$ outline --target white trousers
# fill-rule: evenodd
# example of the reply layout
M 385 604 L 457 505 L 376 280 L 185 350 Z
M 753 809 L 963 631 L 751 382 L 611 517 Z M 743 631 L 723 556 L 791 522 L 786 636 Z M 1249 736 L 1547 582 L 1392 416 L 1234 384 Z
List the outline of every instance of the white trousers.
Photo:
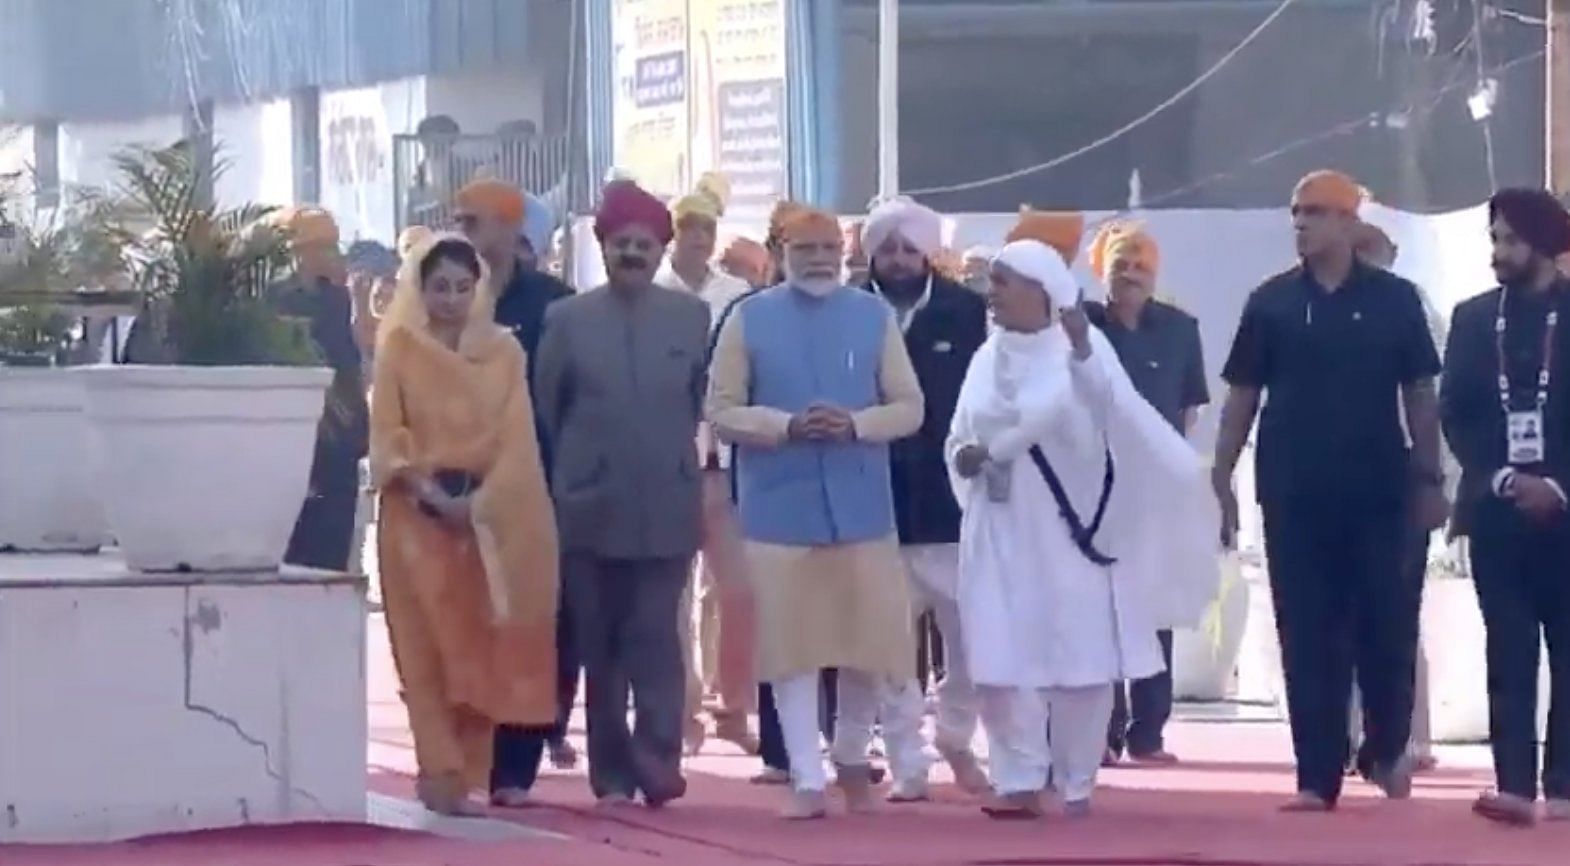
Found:
M 822 792 L 828 784 L 820 747 L 820 672 L 813 671 L 772 682 L 772 688 L 783 740 L 789 760 L 793 787 L 799 791 Z M 883 680 L 863 671 L 841 668 L 838 675 L 837 712 L 829 759 L 841 766 L 866 766 L 881 695 L 886 686 Z
M 980 686 L 982 722 L 988 738 L 990 775 L 995 792 L 1001 795 L 1038 792 L 1046 786 L 1049 773 L 1065 802 L 1088 801 L 1094 789 L 1097 775 L 1106 747 L 1106 734 L 1114 699 L 1112 683 L 1087 687 L 1032 689 Z
M 945 674 L 937 689 L 935 744 L 944 751 L 970 751 L 978 722 L 979 699 L 969 674 L 955 593 L 958 576 L 958 544 L 907 545 L 901 548 L 916 617 L 931 609 L 943 642 Z M 893 776 L 900 782 L 925 777 L 931 761 L 922 728 L 926 705 L 923 685 L 913 679 L 897 688 L 891 687 L 881 708 L 882 732 Z

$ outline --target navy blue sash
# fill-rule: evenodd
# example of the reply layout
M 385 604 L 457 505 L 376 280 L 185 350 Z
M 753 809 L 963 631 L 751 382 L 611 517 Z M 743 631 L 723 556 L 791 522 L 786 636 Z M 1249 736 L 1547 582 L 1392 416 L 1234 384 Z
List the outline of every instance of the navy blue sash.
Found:
M 1110 448 L 1105 450 L 1105 468 L 1101 491 L 1096 509 L 1090 524 L 1086 525 L 1069 500 L 1060 480 L 1039 446 L 1032 445 L 1029 451 L 1029 456 L 1048 487 L 1060 511 L 1070 530 L 1071 538 L 1081 553 L 1091 562 L 1099 566 L 1111 566 L 1116 560 L 1101 553 L 1094 545 L 1095 537 L 1102 524 L 1115 480 L 1115 467 Z

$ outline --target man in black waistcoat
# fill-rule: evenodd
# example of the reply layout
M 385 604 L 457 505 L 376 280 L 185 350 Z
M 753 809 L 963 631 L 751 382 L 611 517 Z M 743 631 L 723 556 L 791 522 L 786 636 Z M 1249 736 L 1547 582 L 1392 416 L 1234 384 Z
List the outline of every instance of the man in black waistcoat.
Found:
M 938 687 L 934 748 L 952 767 L 961 786 L 977 794 L 987 788 L 986 779 L 970 747 L 979 718 L 976 691 L 968 676 L 955 594 L 958 575 L 960 510 L 951 491 L 944 449 L 959 392 L 972 357 L 987 336 L 987 315 L 983 297 L 932 271 L 931 257 L 941 247 L 941 217 L 934 211 L 907 199 L 893 199 L 874 208 L 863 225 L 862 247 L 870 257 L 870 276 L 865 289 L 885 298 L 895 313 L 926 401 L 921 429 L 890 446 L 891 475 L 897 530 L 917 617 L 930 612 L 944 646 L 944 676 Z M 925 705 L 924 682 L 913 680 L 885 700 L 880 716 L 894 785 L 887 796 L 892 803 L 927 800 L 929 764 L 922 727 Z

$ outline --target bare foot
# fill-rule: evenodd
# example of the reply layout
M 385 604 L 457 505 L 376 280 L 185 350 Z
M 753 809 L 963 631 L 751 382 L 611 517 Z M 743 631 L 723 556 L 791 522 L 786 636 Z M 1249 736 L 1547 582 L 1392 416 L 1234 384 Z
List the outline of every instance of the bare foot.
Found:
M 982 807 L 983 813 L 994 820 L 1030 820 L 1039 819 L 1044 813 L 1040 798 L 1032 792 L 1018 792 L 1014 793 L 990 796 Z
M 1129 758 L 1130 762 L 1136 766 L 1159 767 L 1174 766 L 1181 762 L 1176 756 L 1167 751 L 1159 749 L 1153 752 L 1141 754 L 1130 753 Z
M 1550 822 L 1563 822 L 1570 821 L 1570 799 L 1556 798 L 1551 798 L 1547 800 L 1544 812 L 1544 819 Z
M 793 790 L 787 803 L 780 813 L 781 817 L 787 820 L 800 821 L 821 819 L 827 816 L 827 799 L 823 791 L 801 790 Z
M 1373 769 L 1368 775 L 1368 779 L 1382 790 L 1389 799 L 1402 800 L 1409 798 L 1411 793 L 1413 772 L 1415 761 L 1410 756 L 1404 755 L 1390 765 Z
M 952 770 L 955 776 L 956 783 L 960 789 L 975 797 L 987 793 L 990 787 L 986 774 L 981 768 L 975 754 L 968 749 L 957 749 L 938 747 L 939 754 Z
M 1332 811 L 1334 807 L 1328 800 L 1314 793 L 1305 791 L 1299 793 L 1280 807 L 1280 811 L 1287 813 L 1323 813 Z
M 571 770 L 576 767 L 579 756 L 577 751 L 573 745 L 565 739 L 551 741 L 548 745 L 549 760 L 553 768 L 560 770 Z
M 1065 801 L 1062 805 L 1062 810 L 1065 817 L 1072 818 L 1081 818 L 1088 817 L 1091 813 L 1091 801 L 1088 799 Z
M 685 755 L 693 756 L 698 755 L 707 738 L 707 730 L 703 723 L 700 719 L 694 718 L 687 722 L 684 732 L 684 741 Z
M 514 787 L 506 787 L 497 789 L 491 793 L 490 801 L 493 806 L 504 808 L 522 808 L 530 805 L 530 792 L 526 789 Z
M 624 808 L 630 808 L 636 804 L 631 795 L 616 793 L 618 794 L 609 794 L 599 797 L 596 803 L 596 807 L 602 810 L 616 810 Z
M 836 765 L 837 778 L 836 783 L 845 799 L 847 810 L 854 814 L 863 814 L 875 811 L 870 768 L 866 765 L 855 766 L 843 765 Z
M 1495 792 L 1486 792 L 1478 797 L 1471 808 L 1474 813 L 1491 821 L 1516 826 L 1532 826 L 1536 820 L 1535 803 L 1517 795 Z
M 761 746 L 758 737 L 750 730 L 747 716 L 743 713 L 715 712 L 713 716 L 715 723 L 715 738 L 735 744 L 749 755 L 759 754 Z
M 929 801 L 929 782 L 927 776 L 923 775 L 904 780 L 896 780 L 885 797 L 886 801 L 894 804 L 924 802 Z
M 786 785 L 790 783 L 790 773 L 786 770 L 766 766 L 763 770 L 749 779 L 750 784 L 771 786 Z

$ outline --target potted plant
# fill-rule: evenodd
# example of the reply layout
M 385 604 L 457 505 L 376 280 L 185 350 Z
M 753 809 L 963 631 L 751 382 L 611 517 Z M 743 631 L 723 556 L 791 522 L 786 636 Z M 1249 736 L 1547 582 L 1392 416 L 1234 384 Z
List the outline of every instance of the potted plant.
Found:
M 85 369 L 87 415 L 99 449 L 103 496 L 110 523 L 130 568 L 147 571 L 274 571 L 279 566 L 306 493 L 316 434 L 332 372 L 321 367 L 304 323 L 277 314 L 267 301 L 268 287 L 289 268 L 287 238 L 272 226 L 272 209 L 255 205 L 223 210 L 205 200 L 204 190 L 225 168 L 218 159 L 207 182 L 191 149 L 183 143 L 162 149 L 131 149 L 116 156 L 125 215 L 119 234 L 144 303 L 129 340 L 133 364 Z
M 75 321 L 63 305 L 66 296 L 84 285 L 93 285 L 120 266 L 97 219 L 101 211 L 85 202 L 54 209 L 46 219 L 30 223 L 14 217 L 0 200 L 0 550 L 28 552 L 90 552 L 107 542 L 105 518 L 88 469 L 89 442 L 81 381 L 56 367 L 70 348 Z

